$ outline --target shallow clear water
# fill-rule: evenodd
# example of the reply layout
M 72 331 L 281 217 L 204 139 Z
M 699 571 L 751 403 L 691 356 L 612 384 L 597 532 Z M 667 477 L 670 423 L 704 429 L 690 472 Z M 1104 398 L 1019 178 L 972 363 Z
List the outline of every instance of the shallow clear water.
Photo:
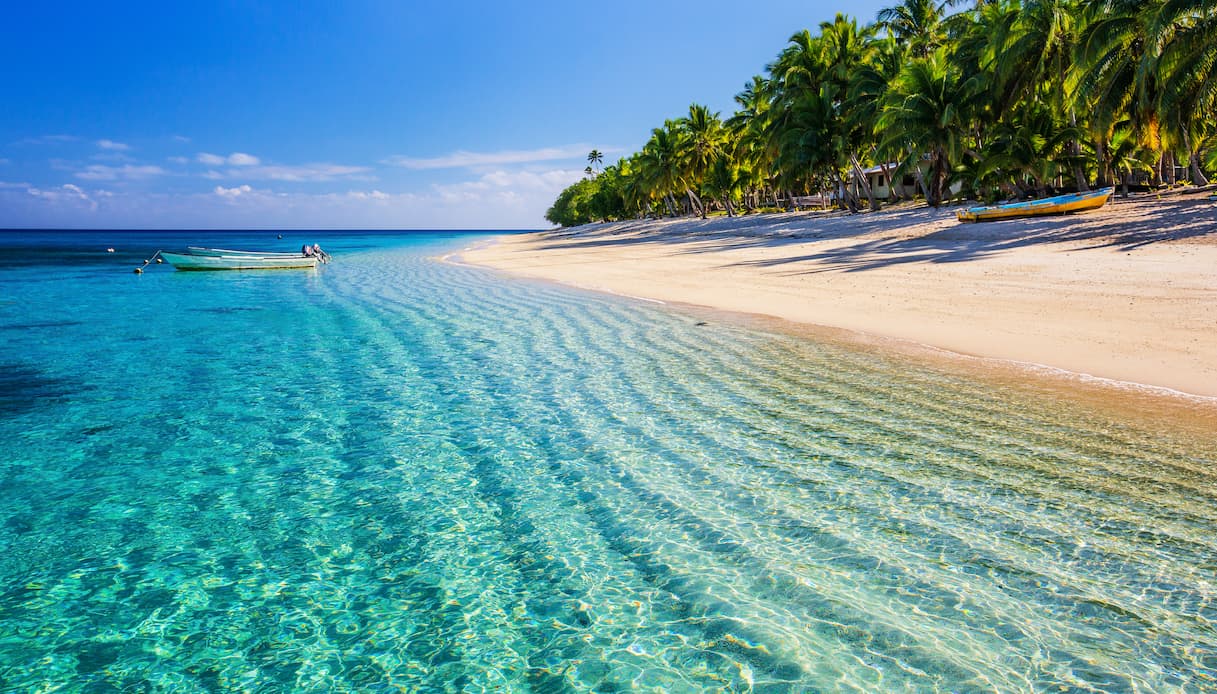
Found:
M 1079 405 L 979 382 L 878 354 L 748 328 L 648 304 L 507 278 L 433 259 L 476 236 L 335 234 L 316 237 L 338 260 L 316 272 L 183 273 L 160 266 L 139 277 L 129 271 L 153 249 L 195 242 L 267 247 L 268 237 L 147 234 L 0 236 L 0 458 L 0 690 L 413 690 L 918 691 L 1217 691 L 1217 443 L 1205 433 L 1145 431 Z

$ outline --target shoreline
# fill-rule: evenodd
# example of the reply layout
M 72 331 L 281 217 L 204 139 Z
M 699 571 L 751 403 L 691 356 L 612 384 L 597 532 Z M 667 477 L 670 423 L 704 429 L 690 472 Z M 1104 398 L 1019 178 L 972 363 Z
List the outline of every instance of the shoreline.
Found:
M 963 225 L 954 221 L 954 209 L 900 208 L 853 216 L 836 213 L 787 213 L 728 218 L 617 222 L 498 238 L 495 243 L 458 252 L 462 261 L 515 274 L 633 298 L 771 318 L 813 328 L 821 327 L 943 352 L 956 361 L 971 359 L 1096 387 L 1184 401 L 1217 411 L 1217 204 L 1203 197 L 1121 199 L 1086 215 Z

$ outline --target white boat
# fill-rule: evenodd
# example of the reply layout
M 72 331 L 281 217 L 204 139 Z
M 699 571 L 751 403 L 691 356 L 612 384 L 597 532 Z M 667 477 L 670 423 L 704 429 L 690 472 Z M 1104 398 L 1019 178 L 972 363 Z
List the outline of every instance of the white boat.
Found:
M 298 251 L 281 252 L 279 251 L 255 251 L 198 247 L 190 246 L 186 248 L 189 255 L 209 256 L 245 256 L 268 257 L 303 257 L 302 253 Z
M 180 270 L 242 270 L 265 269 L 300 269 L 315 268 L 320 260 L 319 256 L 306 256 L 299 254 L 279 256 L 251 255 L 203 255 L 192 253 L 174 253 L 161 251 L 160 256 Z

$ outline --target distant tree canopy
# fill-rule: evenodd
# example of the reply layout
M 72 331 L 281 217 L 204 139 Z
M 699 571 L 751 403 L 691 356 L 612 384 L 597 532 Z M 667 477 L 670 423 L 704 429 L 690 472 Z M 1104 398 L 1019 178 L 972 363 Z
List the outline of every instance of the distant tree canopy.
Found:
M 1122 183 L 1139 174 L 1152 185 L 1177 183 L 1176 171 L 1193 184 L 1204 185 L 1217 162 L 1217 0 L 988 0 L 949 14 L 950 1 L 906 0 L 879 13 L 877 23 L 864 26 L 843 15 L 792 35 L 786 47 L 734 97 L 738 110 L 725 120 L 704 106 L 693 103 L 687 114 L 656 127 L 642 149 L 597 173 L 601 152 L 589 153 L 587 177 L 564 190 L 546 216 L 562 226 L 635 217 L 749 211 L 798 195 L 824 193 L 842 207 L 879 206 L 864 170 L 882 166 L 886 180 L 915 178 L 914 193 L 937 206 L 955 190 L 962 196 L 991 199 Z

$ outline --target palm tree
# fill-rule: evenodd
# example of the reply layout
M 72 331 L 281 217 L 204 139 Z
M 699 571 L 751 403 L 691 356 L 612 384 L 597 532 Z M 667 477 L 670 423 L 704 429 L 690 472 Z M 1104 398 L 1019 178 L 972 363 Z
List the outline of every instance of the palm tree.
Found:
M 740 109 L 724 123 L 735 146 L 734 159 L 739 166 L 740 184 L 745 187 L 744 206 L 749 210 L 759 205 L 759 200 L 768 181 L 767 173 L 772 167 L 772 158 L 765 142 L 765 122 L 768 115 L 770 86 L 768 79 L 756 74 L 742 91 L 734 97 Z
M 1080 135 L 1078 129 L 1062 126 L 1052 108 L 1044 103 L 1029 101 L 1021 105 L 1019 110 L 997 124 L 992 130 L 992 137 L 984 151 L 978 173 L 980 181 L 998 181 L 1013 186 L 1021 196 L 1032 186 L 1039 195 L 1044 195 L 1049 184 L 1066 170 L 1071 161 L 1059 161 L 1060 152 Z
M 874 129 L 884 97 L 901 70 L 902 58 L 899 48 L 892 37 L 878 39 L 872 38 L 860 63 L 851 73 L 848 99 L 844 108 L 850 127 L 859 131 L 872 157 L 877 157 L 878 153 Z M 885 178 L 890 182 L 892 175 L 887 157 L 878 157 Z M 891 199 L 899 199 L 896 187 L 889 185 Z
M 870 42 L 875 29 L 870 27 L 860 29 L 853 19 L 838 13 L 834 21 L 822 23 L 820 36 L 825 68 L 824 78 L 833 91 L 835 117 L 831 127 L 838 170 L 848 170 L 857 186 L 865 193 L 872 211 L 878 210 L 879 206 L 860 161 L 859 152 L 866 148 L 873 135 L 872 122 L 863 122 L 851 116 L 849 95 L 851 84 L 873 51 Z
M 606 218 L 647 210 L 675 215 L 685 208 L 705 217 L 710 204 L 720 204 L 732 215 L 739 195 L 748 210 L 766 196 L 836 188 L 842 205 L 857 206 L 861 190 L 876 204 L 862 173 L 863 164 L 880 163 L 890 181 L 905 173 L 914 174 L 930 205 L 940 205 L 953 181 L 985 196 L 1046 190 L 1071 177 L 1078 187 L 1118 180 L 1127 188 L 1130 176 L 1156 161 L 1155 180 L 1173 177 L 1175 160 L 1187 163 L 1193 183 L 1207 183 L 1206 170 L 1217 167 L 1217 0 L 980 0 L 950 17 L 945 10 L 962 0 L 902 0 L 880 13 L 876 26 L 862 27 L 844 15 L 792 36 L 773 61 L 736 96 L 738 111 L 725 122 L 703 105 L 692 104 L 687 115 L 653 130 L 643 150 L 606 169 L 598 149 L 588 154 L 588 178 L 563 191 L 553 213 L 563 219 L 584 219 L 591 211 Z M 897 161 L 895 172 L 885 170 L 888 161 Z
M 1201 168 L 1199 145 L 1213 129 L 1213 121 L 1217 111 L 1217 0 L 1186 1 L 1168 0 L 1157 9 L 1151 25 L 1155 27 L 1162 47 L 1157 76 L 1161 87 L 1158 105 L 1159 118 L 1170 132 L 1177 137 L 1190 170 L 1192 182 L 1197 185 L 1207 185 L 1208 181 Z
M 729 217 L 735 216 L 732 200 L 738 188 L 740 180 L 739 167 L 728 154 L 723 153 L 716 158 L 708 171 L 705 186 L 710 193 L 718 198 L 721 202 Z
M 947 3 L 939 3 L 932 0 L 903 0 L 899 5 L 879 11 L 877 18 L 879 26 L 889 31 L 899 44 L 904 47 L 914 58 L 927 58 L 933 51 L 944 43 L 946 38 L 943 23 Z
M 683 185 L 684 181 L 679 156 L 676 130 L 676 123 L 666 120 L 663 127 L 653 129 L 651 137 L 643 148 L 638 161 L 639 172 L 652 196 L 663 199 L 670 216 L 676 216 L 676 206 L 672 193 Z
M 727 136 L 727 132 L 723 125 L 718 113 L 711 113 L 706 106 L 695 104 L 690 106 L 688 116 L 678 121 L 680 136 L 681 153 L 680 157 L 685 174 L 684 178 L 689 184 L 686 191 L 692 204 L 702 217 L 706 217 L 706 207 L 694 191 L 704 179 L 711 164 L 722 155 Z
M 1001 45 L 997 46 L 996 64 L 1000 84 L 1006 85 L 1006 93 L 1018 102 L 1047 103 L 1062 121 L 1061 127 L 1076 128 L 1078 120 L 1071 101 L 1066 98 L 1066 80 L 1077 38 L 1077 0 L 1024 0 L 1022 8 Z M 1088 190 L 1088 182 L 1078 156 L 1082 150 L 1077 139 L 1066 142 L 1075 182 L 1079 190 Z M 1050 157 L 1055 153 L 1043 153 Z
M 943 201 L 948 172 L 953 162 L 959 160 L 966 131 L 958 102 L 961 80 L 958 72 L 939 50 L 928 58 L 912 60 L 902 71 L 886 96 L 877 127 L 886 134 L 880 146 L 881 152 L 907 152 L 898 169 L 898 173 L 908 171 L 919 173 L 923 151 L 928 155 L 930 180 L 926 188 L 928 204 L 936 207 Z
M 1156 152 L 1162 152 L 1162 134 L 1157 105 L 1159 99 L 1158 52 L 1155 42 L 1159 35 L 1153 26 L 1163 0 L 1101 0 L 1087 6 L 1083 19 L 1085 28 L 1081 31 L 1074 57 L 1075 70 L 1071 78 L 1077 101 L 1090 107 L 1094 118 L 1103 123 L 1111 124 L 1126 119 L 1144 147 Z
M 837 110 L 838 94 L 835 86 L 824 79 L 830 67 L 825 63 L 822 39 L 805 30 L 791 36 L 787 45 L 768 69 L 772 77 L 767 83 L 769 103 L 763 128 L 766 144 L 773 154 L 773 168 L 777 185 L 792 195 L 794 190 L 807 190 L 828 177 L 839 186 L 839 175 L 828 171 L 834 169 L 832 151 L 835 145 L 831 131 Z

